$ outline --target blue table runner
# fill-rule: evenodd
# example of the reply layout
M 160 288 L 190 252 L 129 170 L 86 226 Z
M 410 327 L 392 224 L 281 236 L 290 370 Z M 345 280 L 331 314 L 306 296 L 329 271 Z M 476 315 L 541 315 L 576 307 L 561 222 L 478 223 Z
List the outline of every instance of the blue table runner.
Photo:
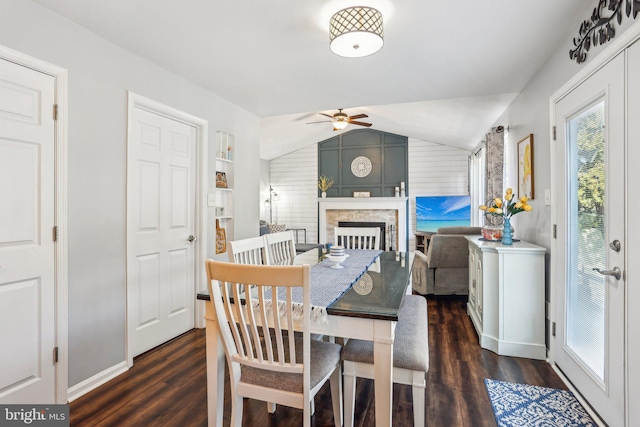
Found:
M 318 264 L 312 266 L 310 270 L 310 280 L 311 320 L 316 322 L 327 323 L 328 319 L 326 308 L 343 295 L 368 269 L 383 252 L 379 250 L 355 250 L 344 250 L 348 257 L 339 264 L 345 268 L 339 269 L 331 268 L 335 263 L 326 258 Z M 303 292 L 301 287 L 293 289 L 292 297 L 294 304 L 294 318 L 298 319 L 302 317 L 303 301 Z M 283 288 L 278 289 L 278 299 L 283 310 L 287 291 Z M 271 305 L 271 289 L 265 291 L 266 305 Z M 258 304 L 257 298 L 252 298 L 252 305 L 255 309 Z

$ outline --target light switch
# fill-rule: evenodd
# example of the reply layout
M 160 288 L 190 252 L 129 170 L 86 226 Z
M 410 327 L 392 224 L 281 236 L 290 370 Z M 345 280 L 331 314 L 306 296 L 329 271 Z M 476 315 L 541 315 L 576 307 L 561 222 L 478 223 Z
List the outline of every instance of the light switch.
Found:
M 550 189 L 545 189 L 544 194 L 545 205 L 550 206 L 551 204 L 551 198 Z
M 207 206 L 210 207 L 214 207 L 215 205 L 215 194 L 211 193 L 209 195 L 208 193 Z

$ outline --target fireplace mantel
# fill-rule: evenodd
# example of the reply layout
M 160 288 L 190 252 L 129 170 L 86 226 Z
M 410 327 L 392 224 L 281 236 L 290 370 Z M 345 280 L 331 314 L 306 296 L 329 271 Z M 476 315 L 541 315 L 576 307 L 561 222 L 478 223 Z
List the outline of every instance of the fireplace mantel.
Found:
M 365 198 L 343 197 L 332 197 L 330 198 L 319 198 L 319 243 L 327 243 L 327 218 L 326 214 L 327 210 L 396 210 L 398 222 L 397 228 L 398 242 L 398 250 L 403 252 L 407 250 L 407 239 L 408 235 L 407 230 L 407 197 L 373 197 Z

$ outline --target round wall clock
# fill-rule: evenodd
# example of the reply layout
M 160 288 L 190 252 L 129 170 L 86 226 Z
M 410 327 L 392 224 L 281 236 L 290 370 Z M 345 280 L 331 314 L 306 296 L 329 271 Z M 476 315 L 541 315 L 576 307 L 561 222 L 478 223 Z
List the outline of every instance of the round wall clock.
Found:
M 354 159 L 351 164 L 351 170 L 354 175 L 361 178 L 369 175 L 372 169 L 372 165 L 371 160 L 364 156 L 359 156 Z

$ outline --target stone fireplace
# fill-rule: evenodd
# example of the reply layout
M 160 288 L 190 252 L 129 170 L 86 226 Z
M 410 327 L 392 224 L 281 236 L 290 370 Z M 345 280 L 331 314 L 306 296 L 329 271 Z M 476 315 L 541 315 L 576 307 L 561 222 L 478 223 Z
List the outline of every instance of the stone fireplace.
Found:
M 319 243 L 334 242 L 334 227 L 338 226 L 340 222 L 378 222 L 385 223 L 385 250 L 395 249 L 403 252 L 407 250 L 407 241 L 408 237 L 407 228 L 407 197 L 386 197 L 356 198 L 345 197 L 341 198 L 319 198 Z

